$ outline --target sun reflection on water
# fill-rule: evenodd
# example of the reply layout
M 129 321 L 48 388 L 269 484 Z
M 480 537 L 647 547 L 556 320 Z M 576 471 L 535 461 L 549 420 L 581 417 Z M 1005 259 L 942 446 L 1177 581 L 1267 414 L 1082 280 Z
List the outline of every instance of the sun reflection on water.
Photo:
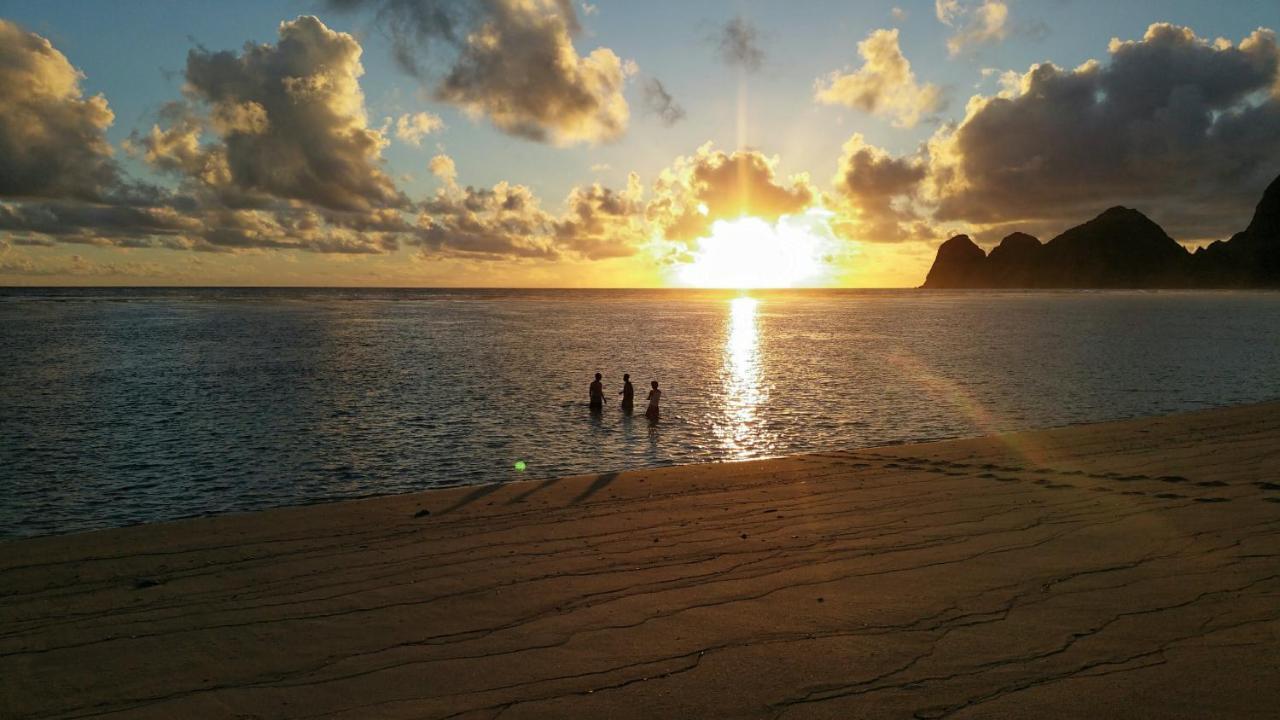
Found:
M 717 432 L 732 457 L 741 458 L 753 456 L 761 447 L 761 439 L 758 435 L 757 409 L 767 398 L 762 384 L 757 315 L 758 299 L 743 296 L 730 301 L 727 322 L 723 369 L 724 401 L 724 417 L 717 427 Z

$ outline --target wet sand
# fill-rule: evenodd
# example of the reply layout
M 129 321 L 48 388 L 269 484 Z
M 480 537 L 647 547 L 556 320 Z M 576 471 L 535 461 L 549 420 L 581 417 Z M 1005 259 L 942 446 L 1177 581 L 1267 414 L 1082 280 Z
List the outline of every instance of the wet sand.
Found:
M 1280 704 L 1280 403 L 974 439 L 450 490 L 0 543 L 0 718 L 704 718 L 1274 717 Z

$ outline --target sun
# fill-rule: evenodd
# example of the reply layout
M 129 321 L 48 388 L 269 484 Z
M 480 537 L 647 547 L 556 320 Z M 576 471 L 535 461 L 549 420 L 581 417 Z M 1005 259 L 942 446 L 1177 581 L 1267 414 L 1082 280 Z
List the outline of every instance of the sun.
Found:
M 831 269 L 825 259 L 833 242 L 828 220 L 830 213 L 814 209 L 800 215 L 780 217 L 775 224 L 757 217 L 746 216 L 731 220 L 716 220 L 708 235 L 698 239 L 691 253 L 693 260 L 676 267 L 675 274 L 678 283 L 685 286 L 704 288 L 785 288 L 818 284 L 829 276 Z

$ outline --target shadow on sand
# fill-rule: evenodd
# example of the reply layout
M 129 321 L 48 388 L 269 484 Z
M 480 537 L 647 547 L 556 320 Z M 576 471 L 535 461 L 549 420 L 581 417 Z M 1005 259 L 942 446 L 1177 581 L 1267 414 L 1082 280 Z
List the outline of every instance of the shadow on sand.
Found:
M 480 486 L 461 498 L 452 505 L 440 511 L 441 514 L 445 514 L 455 511 L 480 499 L 502 488 L 504 483 L 493 483 Z
M 616 479 L 620 473 L 616 472 L 611 472 L 598 475 L 589 487 L 572 500 L 570 504 L 578 504 L 588 499 L 595 494 L 606 487 Z
M 533 485 L 531 488 L 507 501 L 507 504 L 515 504 L 523 502 L 529 497 L 536 493 L 548 488 L 559 482 L 562 478 L 556 477 L 541 481 Z

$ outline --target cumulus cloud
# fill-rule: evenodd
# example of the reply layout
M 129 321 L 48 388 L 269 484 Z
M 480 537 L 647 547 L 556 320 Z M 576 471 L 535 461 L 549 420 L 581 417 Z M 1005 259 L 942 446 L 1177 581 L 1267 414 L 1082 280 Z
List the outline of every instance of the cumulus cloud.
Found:
M 556 238 L 561 247 L 567 248 L 582 257 L 593 260 L 632 255 L 635 251 L 636 245 L 644 239 L 645 233 L 643 218 L 642 189 L 638 176 L 633 173 L 628 177 L 628 187 L 622 191 L 615 191 L 597 184 L 573 189 L 567 201 L 568 210 L 554 225 Z
M 433 175 L 447 183 L 452 184 L 456 182 L 457 174 L 456 164 L 450 156 L 444 153 L 440 153 L 433 157 L 429 163 L 429 170 Z
M 1003 40 L 1009 33 L 1008 23 L 1009 15 L 1008 6 L 999 0 L 982 0 L 976 3 L 966 0 L 935 0 L 935 10 L 937 19 L 955 31 L 947 41 L 947 49 L 952 56 L 957 55 L 972 47 Z
M 1260 28 L 1239 43 L 1199 38 L 1188 28 L 1162 23 L 1152 25 L 1140 41 L 1111 41 L 1108 62 L 1089 61 L 1070 71 L 1046 62 L 1034 66 L 998 96 L 971 98 L 963 121 L 938 133 L 930 142 L 930 183 L 940 218 L 985 223 L 1036 220 L 1078 220 L 1113 204 L 1141 207 L 1180 239 L 1202 238 L 1242 224 L 1259 192 L 1277 174 L 1276 158 L 1280 157 L 1280 100 L 1274 92 L 1280 59 L 1274 32 Z
M 730 153 L 714 150 L 708 142 L 693 155 L 678 157 L 655 181 L 653 198 L 646 207 L 646 216 L 666 239 L 686 243 L 706 234 L 715 220 L 750 215 L 772 221 L 783 215 L 801 212 L 813 204 L 819 196 L 806 174 L 799 174 L 785 180 L 778 178 L 775 169 L 779 159 L 751 150 L 741 150 Z
M 387 141 L 381 132 L 368 126 L 359 78 L 364 73 L 360 63 L 361 45 L 350 35 L 329 29 L 315 17 L 303 16 L 280 24 L 278 44 L 247 44 L 241 52 L 194 49 L 188 54 L 185 76 L 187 93 L 208 111 L 209 124 L 221 141 L 216 153 L 224 156 L 229 182 L 242 191 L 310 203 L 333 210 L 360 211 L 389 206 L 403 206 L 407 202 L 380 166 L 380 154 Z
M 927 172 L 927 165 L 922 157 L 896 158 L 883 150 L 867 143 L 861 134 L 854 134 L 844 145 L 837 172 L 832 181 L 839 199 L 843 201 L 839 208 L 841 216 L 835 227 L 844 237 L 871 242 L 889 242 L 928 239 L 934 234 L 916 207 L 922 184 Z
M 672 126 L 685 118 L 686 112 L 682 106 L 678 104 L 657 78 L 648 78 L 642 86 L 645 109 L 657 116 L 662 123 L 667 126 Z
M 895 126 L 911 127 L 917 124 L 922 116 L 941 110 L 945 104 L 941 90 L 935 84 L 919 84 L 909 62 L 902 53 L 899 44 L 899 31 L 895 29 L 877 29 L 858 44 L 858 51 L 863 60 L 863 66 L 852 72 L 835 71 L 815 83 L 815 98 L 823 104 L 843 105 L 871 113 L 891 117 Z
M 475 117 L 487 117 L 499 130 L 526 139 L 563 145 L 612 141 L 624 135 L 629 119 L 629 109 L 622 92 L 627 76 L 635 69 L 608 48 L 598 48 L 581 57 L 572 41 L 582 31 L 573 3 L 568 0 L 428 0 L 328 0 L 331 7 L 345 10 L 372 9 L 375 22 L 388 31 L 397 63 L 408 73 L 433 84 L 436 98 L 457 105 Z M 423 57 L 440 45 L 453 55 L 449 67 L 437 78 L 424 67 Z
M 440 117 L 427 112 L 410 113 L 402 115 L 396 120 L 395 129 L 396 137 L 405 142 L 416 147 L 421 145 L 421 141 L 425 136 L 442 128 L 444 124 Z
M 282 23 L 278 45 L 246 45 L 242 52 L 192 51 L 188 57 L 184 100 L 163 105 L 151 130 L 133 133 L 123 145 L 157 171 L 178 179 L 178 189 L 170 191 L 129 181 L 113 166 L 102 130 L 110 121 L 105 99 L 79 96 L 79 74 L 43 39 L 4 24 L 15 42 L 0 44 L 2 86 L 8 97 L 0 109 L 0 118 L 15 107 L 42 122 L 46 141 L 65 129 L 68 116 L 79 113 L 80 136 L 62 136 L 58 146 L 46 146 L 39 137 L 28 138 L 23 151 L 0 156 L 0 165 L 14 160 L 43 168 L 44 176 L 5 170 L 0 181 L 13 189 L 0 194 L 17 199 L 0 203 L 0 230 L 19 244 L 78 243 L 133 248 L 164 248 L 217 251 L 275 248 L 327 252 L 387 252 L 415 228 L 401 217 L 409 203 L 382 170 L 380 152 L 387 139 L 367 125 L 358 79 L 360 47 L 351 36 L 331 31 L 313 17 Z M 62 159 L 78 153 L 81 159 L 71 175 L 58 169 Z M 12 125 L 0 119 L 0 137 Z
M 728 65 L 740 67 L 749 72 L 759 71 L 765 59 L 765 53 L 758 28 L 749 20 L 741 16 L 736 16 L 724 24 L 712 38 L 721 59 Z
M 499 257 L 551 260 L 565 257 L 595 259 L 632 255 L 643 238 L 639 180 L 633 174 L 626 191 L 617 192 L 596 184 L 571 190 L 566 201 L 567 209 L 560 217 L 544 210 L 535 194 L 526 186 L 501 181 L 491 188 L 459 187 L 452 184 L 421 205 L 418 229 L 412 242 L 431 253 L 448 256 Z
M 81 73 L 47 39 L 0 18 L 0 197 L 104 199 L 120 179 L 105 132 L 115 118 L 104 96 L 85 97 L 80 85 Z

